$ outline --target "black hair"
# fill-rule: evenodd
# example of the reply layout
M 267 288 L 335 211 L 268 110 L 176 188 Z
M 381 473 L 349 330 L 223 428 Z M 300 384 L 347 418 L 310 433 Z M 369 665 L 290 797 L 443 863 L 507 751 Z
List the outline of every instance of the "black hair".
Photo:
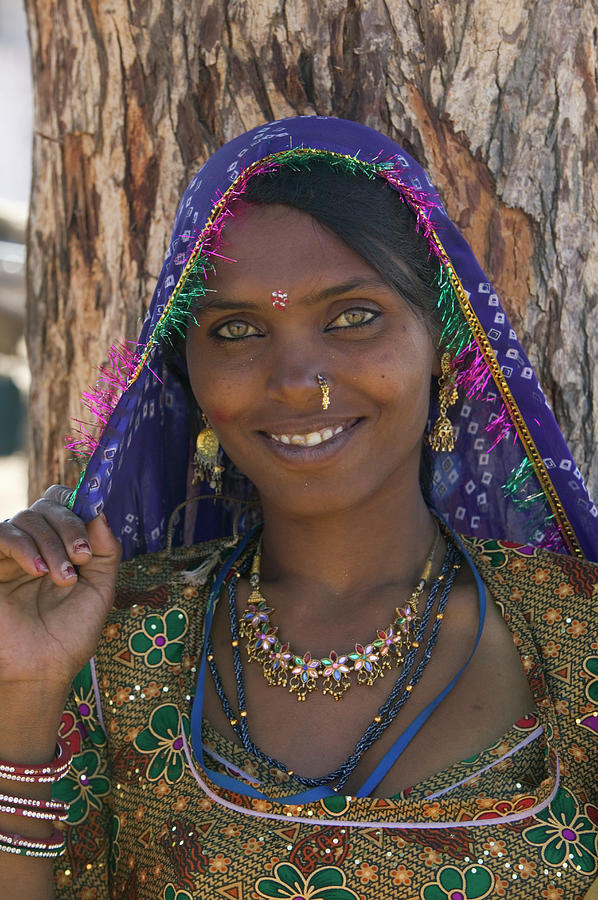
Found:
M 283 166 L 274 172 L 256 175 L 249 180 L 242 198 L 245 202 L 259 204 L 284 204 L 308 213 L 322 225 L 332 231 L 354 250 L 423 318 L 436 342 L 440 334 L 439 293 L 437 282 L 440 269 L 438 259 L 432 252 L 425 237 L 416 227 L 416 216 L 399 195 L 382 177 L 370 176 L 360 171 L 350 172 L 332 166 L 325 158 L 310 161 L 308 170 Z

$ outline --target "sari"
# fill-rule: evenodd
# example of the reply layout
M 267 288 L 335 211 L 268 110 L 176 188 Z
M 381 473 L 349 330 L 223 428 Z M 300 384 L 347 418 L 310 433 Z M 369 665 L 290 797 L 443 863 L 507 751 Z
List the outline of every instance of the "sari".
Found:
M 208 896 L 338 900 L 398 896 L 458 900 L 488 897 L 583 897 L 598 864 L 594 773 L 598 660 L 589 632 L 598 574 L 585 560 L 598 559 L 598 513 L 494 289 L 456 228 L 422 168 L 391 139 L 358 123 L 322 117 L 299 117 L 269 123 L 238 137 L 217 151 L 190 182 L 177 212 L 170 246 L 138 342 L 112 346 L 98 385 L 84 400 L 104 425 L 99 436 L 86 429 L 70 446 L 90 455 L 70 505 L 85 521 L 104 511 L 125 552 L 115 606 L 96 656 L 76 680 L 62 730 L 77 750 L 73 770 L 56 793 L 71 803 L 68 865 L 57 865 L 57 884 L 67 896 L 188 898 Z M 343 797 L 326 790 L 308 796 L 286 777 L 218 735 L 201 717 L 207 636 L 214 605 L 232 569 L 251 549 L 252 519 L 242 506 L 252 487 L 236 472 L 240 502 L 195 503 L 189 475 L 193 450 L 183 388 L 166 363 L 165 344 L 185 330 L 206 291 L 206 274 L 220 255 L 223 227 L 251 177 L 287 166 L 306 172 L 315 158 L 346 172 L 384 179 L 409 207 L 438 262 L 442 344 L 455 357 L 459 398 L 454 408 L 455 449 L 436 454 L 431 497 L 434 510 L 451 530 L 469 535 L 461 542 L 479 582 L 490 587 L 519 650 L 539 714 L 519 720 L 498 743 L 393 798 Z M 150 635 L 163 636 L 159 654 Z

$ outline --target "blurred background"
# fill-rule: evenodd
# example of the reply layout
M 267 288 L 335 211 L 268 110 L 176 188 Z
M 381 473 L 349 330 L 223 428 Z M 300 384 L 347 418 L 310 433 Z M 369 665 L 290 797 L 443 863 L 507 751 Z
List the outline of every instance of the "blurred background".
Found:
M 29 52 L 25 15 L 20 0 L 0 0 L 0 127 L 2 135 L 0 142 L 0 520 L 16 512 L 27 503 L 27 400 L 29 376 L 23 332 L 25 313 L 25 234 L 31 177 L 32 95 Z

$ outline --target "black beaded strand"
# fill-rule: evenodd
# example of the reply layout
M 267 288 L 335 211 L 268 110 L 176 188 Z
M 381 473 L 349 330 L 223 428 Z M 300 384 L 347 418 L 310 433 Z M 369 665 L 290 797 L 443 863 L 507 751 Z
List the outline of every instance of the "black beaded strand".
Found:
M 440 627 L 450 592 L 462 562 L 462 554 L 452 542 L 448 541 L 447 550 L 440 574 L 432 584 L 416 636 L 415 644 L 406 655 L 402 671 L 387 699 L 380 707 L 374 720 L 369 724 L 350 755 L 335 771 L 319 778 L 310 778 L 292 773 L 297 782 L 306 787 L 318 787 L 338 782 L 334 789 L 339 791 L 356 768 L 363 755 L 382 735 L 399 713 L 422 676 L 438 638 Z M 236 585 L 238 574 L 230 579 L 228 586 L 233 657 L 239 714 L 237 718 L 227 697 L 214 659 L 211 638 L 207 638 L 207 657 L 214 684 L 224 712 L 245 749 L 270 766 L 289 774 L 289 769 L 285 764 L 266 754 L 252 741 L 248 728 L 243 670 L 239 642 L 239 625 L 236 608 Z M 410 678 L 410 673 L 415 661 L 419 646 L 427 630 L 436 598 L 441 589 L 436 618 L 421 660 Z

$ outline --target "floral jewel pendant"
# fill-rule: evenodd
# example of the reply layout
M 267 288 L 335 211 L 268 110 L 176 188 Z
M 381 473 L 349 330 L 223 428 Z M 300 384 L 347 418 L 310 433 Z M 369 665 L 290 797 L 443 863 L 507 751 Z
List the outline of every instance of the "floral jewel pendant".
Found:
M 413 645 L 412 636 L 417 621 L 415 604 L 413 600 L 403 608 L 396 609 L 394 622 L 385 630 L 379 630 L 375 639 L 369 644 L 356 643 L 353 652 L 339 654 L 331 649 L 329 656 L 320 659 L 307 652 L 301 657 L 293 653 L 288 642 L 282 642 L 278 635 L 278 627 L 270 624 L 270 615 L 274 611 L 262 597 L 256 602 L 249 602 L 240 623 L 240 635 L 248 639 L 246 646 L 249 660 L 261 664 L 266 681 L 271 685 L 281 685 L 286 687 L 303 702 L 309 693 L 319 689 L 339 701 L 352 684 L 351 676 L 356 672 L 358 685 L 371 685 L 385 674 L 383 670 L 401 666 L 404 647 Z
M 260 578 L 261 546 L 257 549 L 252 565 L 250 577 L 250 595 L 239 625 L 240 636 L 247 639 L 246 649 L 250 661 L 259 663 L 262 667 L 265 679 L 271 685 L 283 685 L 296 695 L 298 701 L 304 701 L 309 694 L 318 690 L 340 701 L 351 686 L 353 674 L 358 684 L 371 686 L 379 678 L 384 677 L 384 670 L 401 666 L 405 649 L 414 645 L 414 634 L 417 624 L 417 604 L 430 576 L 433 560 L 440 538 L 439 528 L 422 574 L 407 603 L 402 607 L 396 608 L 394 621 L 384 630 L 378 630 L 374 639 L 368 644 L 356 643 L 353 651 L 343 654 L 331 650 L 328 657 L 316 658 L 308 651 L 302 656 L 295 655 L 289 643 L 280 639 L 277 626 L 271 624 L 270 617 L 274 611 L 260 592 Z

